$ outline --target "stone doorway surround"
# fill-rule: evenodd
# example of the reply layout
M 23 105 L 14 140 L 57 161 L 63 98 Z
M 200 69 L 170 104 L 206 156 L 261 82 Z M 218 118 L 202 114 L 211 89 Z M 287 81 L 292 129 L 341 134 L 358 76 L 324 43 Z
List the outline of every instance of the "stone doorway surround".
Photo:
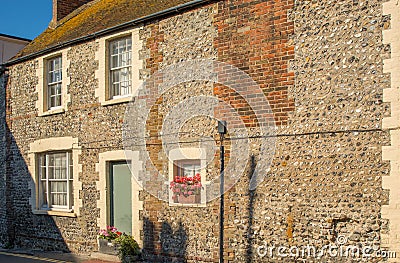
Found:
M 108 182 L 107 178 L 109 174 L 108 167 L 109 162 L 118 161 L 131 160 L 132 184 L 132 235 L 141 247 L 143 245 L 143 241 L 141 237 L 141 233 L 143 228 L 143 222 L 140 216 L 140 214 L 143 209 L 143 201 L 140 201 L 139 193 L 142 189 L 135 178 L 138 178 L 137 173 L 141 170 L 142 164 L 139 160 L 139 152 L 130 152 L 128 153 L 123 150 L 117 150 L 115 151 L 108 151 L 99 154 L 99 161 L 96 165 L 96 171 L 99 175 L 99 180 L 96 182 L 98 190 L 100 194 L 100 198 L 97 202 L 97 208 L 100 209 L 100 215 L 97 224 L 100 229 L 105 229 L 108 223 L 108 219 L 107 216 L 109 211 L 107 206 L 108 202 L 108 191 L 107 186 Z

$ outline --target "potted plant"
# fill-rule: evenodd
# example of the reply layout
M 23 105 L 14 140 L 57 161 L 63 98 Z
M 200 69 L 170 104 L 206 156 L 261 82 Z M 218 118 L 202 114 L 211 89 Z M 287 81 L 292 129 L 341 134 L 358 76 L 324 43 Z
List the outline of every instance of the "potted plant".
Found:
M 139 246 L 135 239 L 130 235 L 124 234 L 120 235 L 115 241 L 116 244 L 118 244 L 118 251 L 117 256 L 121 259 L 122 263 L 126 263 L 135 262 L 138 260 L 141 253 L 140 247 Z
M 118 248 L 115 241 L 117 239 L 122 235 L 122 232 L 119 232 L 116 227 L 112 226 L 107 226 L 107 228 L 102 230 L 100 230 L 98 238 L 99 252 L 102 253 L 106 254 L 117 255 L 118 251 Z
M 194 177 L 176 176 L 170 184 L 170 188 L 173 194 L 173 200 L 178 203 L 189 204 L 200 203 L 200 195 L 202 187 L 200 174 L 196 174 Z

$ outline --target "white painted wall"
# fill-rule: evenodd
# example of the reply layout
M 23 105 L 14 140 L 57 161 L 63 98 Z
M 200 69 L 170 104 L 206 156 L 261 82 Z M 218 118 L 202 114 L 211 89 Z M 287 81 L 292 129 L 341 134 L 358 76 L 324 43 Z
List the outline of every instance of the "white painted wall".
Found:
M 6 62 L 11 58 L 17 54 L 23 47 L 29 43 L 29 41 L 26 41 L 18 39 L 13 39 L 15 38 L 0 35 L 0 64 L 2 64 Z

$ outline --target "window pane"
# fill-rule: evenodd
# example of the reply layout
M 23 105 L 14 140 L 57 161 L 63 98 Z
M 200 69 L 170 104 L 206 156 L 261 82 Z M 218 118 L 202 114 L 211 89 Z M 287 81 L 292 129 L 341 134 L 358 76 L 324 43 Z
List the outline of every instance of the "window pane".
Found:
M 55 85 L 49 85 L 49 90 L 48 88 L 49 92 L 50 97 L 51 96 L 55 94 Z
M 121 68 L 123 69 L 116 70 L 112 72 L 112 80 L 113 86 L 112 95 L 114 96 L 127 95 L 131 94 L 131 69 L 129 68 Z
M 46 179 L 46 167 L 44 166 L 45 167 L 41 167 L 40 170 L 40 178 L 42 179 Z
M 117 55 L 113 56 L 111 58 L 111 68 L 115 68 L 119 67 L 118 58 L 120 57 Z
M 130 80 L 130 68 L 124 68 L 120 70 L 120 77 L 121 81 L 126 81 Z
M 61 57 L 57 58 L 53 61 L 55 61 L 55 68 L 54 66 L 55 70 L 59 70 L 61 67 L 61 58 L 59 58 Z
M 116 70 L 112 72 L 112 83 L 116 83 L 120 81 L 120 70 Z
M 62 90 L 61 84 L 57 84 L 55 87 L 55 92 L 57 95 L 61 95 L 61 88 Z
M 50 182 L 50 185 L 51 193 L 66 193 L 67 191 L 67 182 Z
M 56 82 L 61 81 L 62 77 L 61 76 L 61 71 L 56 71 L 53 73 L 54 77 L 53 82 Z
M 52 202 L 52 206 L 67 206 L 67 194 L 59 193 L 52 193 L 50 196 Z
M 62 100 L 61 88 L 62 90 L 61 83 L 60 83 L 57 84 L 49 85 L 49 90 L 48 92 L 49 98 L 48 97 L 49 102 L 49 108 L 53 107 L 57 107 L 62 105 L 61 100 L 62 102 Z
M 130 89 L 130 82 L 123 82 L 125 83 L 121 83 L 121 96 L 127 95 L 131 94 Z
M 131 74 L 132 52 L 132 41 L 130 37 L 127 37 L 122 39 L 118 39 L 110 43 L 110 93 L 111 97 L 117 96 L 130 95 L 131 93 Z
M 120 87 L 119 83 L 115 84 L 113 86 L 113 95 L 115 96 L 119 96 L 120 94 Z
M 130 61 L 131 63 L 130 58 L 131 58 L 130 53 L 123 53 L 119 55 L 119 60 L 121 61 L 121 65 L 119 66 L 126 66 L 130 65 Z
M 40 179 L 46 179 L 46 160 L 45 155 L 40 155 L 39 158 L 39 173 Z
M 200 165 L 200 161 L 198 160 L 186 160 L 184 161 L 180 161 L 176 163 L 177 169 L 176 169 L 178 177 L 179 176 L 193 177 L 197 174 L 201 172 Z
M 42 207 L 46 207 L 48 206 L 47 193 L 46 188 L 47 190 L 46 181 L 41 181 L 40 188 L 40 201 L 42 205 Z
M 50 72 L 54 71 L 54 67 L 55 69 L 54 64 L 54 60 L 49 60 L 48 63 L 48 71 Z
M 52 97 L 50 97 L 50 101 L 49 108 L 57 106 L 56 105 L 56 100 L 54 96 Z
M 126 51 L 126 49 L 125 40 L 121 40 L 119 41 L 118 42 L 118 53 L 120 54 Z
M 61 206 L 66 206 L 67 204 L 67 182 L 51 182 L 50 185 L 51 192 L 50 193 L 51 198 L 52 202 L 52 205 Z
M 202 166 L 198 165 L 194 165 L 194 175 L 199 174 L 200 174 L 201 170 L 200 167 Z
M 113 55 L 118 54 L 118 42 L 114 41 L 110 43 L 110 54 Z
M 62 59 L 61 57 L 57 57 L 48 61 L 47 78 L 47 82 L 48 87 L 47 90 L 47 94 L 48 108 L 56 107 L 61 106 L 61 98 L 55 98 L 54 96 L 59 94 L 61 95 L 62 84 L 61 86 L 62 79 Z
M 57 95 L 55 98 L 55 107 L 61 106 L 61 95 Z
M 68 177 L 71 181 L 73 178 L 73 166 L 72 153 L 70 153 L 68 154 L 69 160 L 69 175 Z M 71 187 L 70 189 L 72 189 Z
M 184 172 L 184 176 L 189 177 L 193 177 L 193 172 L 192 167 L 193 169 L 192 165 L 188 164 L 184 165 L 183 166 Z
M 49 173 L 49 179 L 66 179 L 66 153 L 62 153 L 60 154 L 53 154 L 49 155 L 49 169 L 48 167 Z
M 54 82 L 54 76 L 53 71 L 52 71 L 48 73 L 48 80 L 49 84 Z

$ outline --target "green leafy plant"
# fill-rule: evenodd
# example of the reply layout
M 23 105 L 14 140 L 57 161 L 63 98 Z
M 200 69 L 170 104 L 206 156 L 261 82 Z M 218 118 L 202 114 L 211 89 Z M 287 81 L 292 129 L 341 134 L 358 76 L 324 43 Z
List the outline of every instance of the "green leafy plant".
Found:
M 129 262 L 129 258 L 137 256 L 141 254 L 141 251 L 139 246 L 135 239 L 130 235 L 123 234 L 116 239 L 115 238 L 115 243 L 119 245 L 118 252 L 118 256 L 122 261 L 123 262 Z

